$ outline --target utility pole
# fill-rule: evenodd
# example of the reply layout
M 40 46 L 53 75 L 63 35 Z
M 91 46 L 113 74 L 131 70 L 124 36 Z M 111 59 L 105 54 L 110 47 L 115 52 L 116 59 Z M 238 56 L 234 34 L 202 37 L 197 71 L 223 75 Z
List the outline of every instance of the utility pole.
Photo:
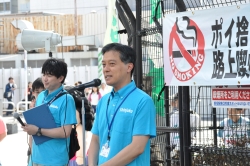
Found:
M 74 0 L 74 10 L 75 12 L 74 17 L 75 31 L 74 29 L 75 37 L 75 51 L 79 50 L 77 48 L 77 43 L 78 29 L 77 13 L 77 0 Z

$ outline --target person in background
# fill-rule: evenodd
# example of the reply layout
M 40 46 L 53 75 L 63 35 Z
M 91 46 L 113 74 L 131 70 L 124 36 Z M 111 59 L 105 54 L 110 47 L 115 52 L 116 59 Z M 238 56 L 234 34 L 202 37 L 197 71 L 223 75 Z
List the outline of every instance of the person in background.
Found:
M 27 94 L 27 101 L 31 101 L 32 97 L 32 82 L 28 82 L 28 86 L 26 92 L 25 93 L 25 97 Z M 30 104 L 28 104 L 28 110 L 30 108 Z M 25 101 L 25 99 L 21 100 L 24 101 Z
M 43 78 L 39 77 L 32 83 L 32 95 L 31 99 L 32 99 L 31 101 L 30 108 L 34 108 L 35 107 L 36 99 L 40 92 L 44 91 L 45 89 L 44 85 L 42 81 L 42 79 Z
M 99 93 L 99 88 L 97 87 L 92 87 L 92 90 L 88 97 L 88 101 L 89 100 L 91 104 L 93 109 L 94 109 L 94 113 L 96 113 L 96 107 L 98 103 L 102 96 L 100 92 Z
M 56 127 L 48 129 L 43 128 L 30 124 L 25 124 L 25 126 L 21 126 L 25 132 L 26 132 L 30 135 L 43 136 L 54 138 L 49 140 L 38 145 L 33 140 L 32 145 L 32 151 L 29 164 L 31 166 L 47 165 L 51 165 L 66 166 L 69 160 L 68 154 L 69 144 L 70 138 L 69 137 L 72 129 L 72 125 L 77 124 L 76 117 L 76 112 L 75 103 L 73 98 L 70 94 L 66 94 L 51 103 L 53 104 L 49 105 L 49 111 L 51 112 L 54 119 L 56 123 Z M 41 92 L 36 99 L 36 106 L 42 105 L 51 101 L 62 92 L 66 92 L 63 86 L 64 81 L 67 75 L 67 64 L 61 60 L 50 58 L 45 61 L 42 67 L 42 79 L 44 86 L 46 90 Z M 42 116 L 37 118 L 43 118 Z
M 170 126 L 173 127 L 179 127 L 179 106 L 178 93 L 175 93 L 173 97 L 171 103 L 172 108 L 172 112 L 170 114 Z M 175 155 L 175 152 L 178 151 L 179 151 L 180 143 L 179 133 L 171 133 L 170 136 L 170 143 L 175 146 L 175 150 L 173 154 L 171 155 Z M 190 110 L 190 127 L 198 127 L 200 124 L 200 116 L 192 110 Z M 196 133 L 195 131 L 191 131 L 191 140 L 192 140 L 196 137 Z
M 64 89 L 67 90 L 69 94 L 71 94 L 74 99 L 76 107 L 76 116 L 77 122 L 76 126 L 77 134 L 77 138 L 79 143 L 80 149 L 76 152 L 75 157 L 72 158 L 69 163 L 69 166 L 82 166 L 84 162 L 83 161 L 84 157 L 85 157 L 87 161 L 87 152 L 89 147 L 92 134 L 90 131 L 92 127 L 94 119 L 94 113 L 93 109 L 90 104 L 86 97 L 82 97 L 82 93 L 80 91 L 76 90 L 72 90 L 73 86 L 68 86 Z M 83 134 L 82 117 L 82 100 L 84 100 L 85 118 L 85 139 L 83 139 Z M 83 140 L 85 141 L 85 155 L 83 155 Z
M 0 144 L 1 142 L 7 135 L 7 129 L 6 125 L 1 116 L 0 117 Z M 1 164 L 1 160 L 0 162 L 0 166 L 3 166 Z M 4 150 L 2 149 L 0 149 L 0 150 Z
M 27 93 L 28 102 L 29 101 L 31 101 L 32 93 L 32 82 L 28 82 Z
M 250 119 L 242 116 L 245 112 L 245 109 L 241 108 L 227 108 L 228 116 L 228 118 L 226 118 L 220 122 L 220 127 L 224 127 L 223 129 L 219 129 L 218 133 L 218 137 L 220 137 L 223 142 L 225 147 L 246 147 L 250 148 L 248 141 L 250 134 L 250 129 L 249 131 L 250 123 Z
M 32 84 L 32 96 L 31 98 L 30 109 L 35 107 L 36 99 L 40 92 L 43 92 L 41 91 L 45 90 L 45 88 L 42 81 L 41 77 L 38 77 Z M 30 153 L 31 155 L 32 143 L 32 137 L 33 136 L 29 135 L 29 146 L 27 154 L 28 156 L 28 161 L 29 163 Z
M 92 130 L 92 137 L 89 150 L 89 166 L 96 166 L 97 164 L 103 166 L 150 166 L 150 139 L 156 136 L 156 124 L 155 120 L 156 114 L 155 106 L 151 97 L 137 87 L 135 83 L 132 79 L 132 75 L 134 70 L 136 58 L 136 53 L 131 47 L 117 43 L 112 43 L 103 47 L 102 52 L 103 58 L 102 62 L 103 68 L 103 72 L 105 80 L 108 85 L 113 87 L 112 92 L 102 97 L 97 106 L 94 124 Z
M 85 88 L 84 91 L 85 96 L 88 97 L 91 92 L 92 92 L 91 88 Z
M 9 82 L 10 83 L 6 84 L 5 88 L 5 92 L 9 93 L 8 94 L 8 97 L 6 99 L 9 101 L 7 102 L 11 102 L 14 100 L 12 100 L 14 97 L 14 89 L 15 91 L 17 87 L 14 81 L 14 78 L 13 77 L 9 77 Z M 12 104 L 8 104 L 8 108 L 6 109 L 10 110 L 13 110 L 13 106 Z M 14 112 L 12 111 L 8 111 L 7 110 L 6 115 L 10 115 Z

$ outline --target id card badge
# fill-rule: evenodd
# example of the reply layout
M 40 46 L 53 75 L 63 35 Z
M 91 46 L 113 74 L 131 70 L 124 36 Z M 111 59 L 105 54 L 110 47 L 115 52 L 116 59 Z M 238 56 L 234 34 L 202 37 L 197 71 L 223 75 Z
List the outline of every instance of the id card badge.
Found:
M 102 151 L 101 149 L 100 155 L 107 158 L 109 154 L 110 150 L 108 143 L 108 140 L 105 144 L 105 145 L 102 146 Z

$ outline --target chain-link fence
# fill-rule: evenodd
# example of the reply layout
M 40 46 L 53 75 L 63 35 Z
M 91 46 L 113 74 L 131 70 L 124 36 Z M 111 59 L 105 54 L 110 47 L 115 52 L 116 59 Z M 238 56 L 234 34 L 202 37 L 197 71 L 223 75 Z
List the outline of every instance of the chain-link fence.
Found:
M 236 110 L 230 110 L 223 108 L 213 108 L 211 104 L 211 86 L 168 87 L 164 85 L 164 73 L 163 48 L 163 37 L 162 28 L 163 18 L 168 16 L 168 14 L 189 11 L 193 11 L 210 9 L 242 4 L 250 2 L 246 0 L 136 0 L 136 17 L 131 16 L 123 4 L 125 0 L 119 0 L 116 6 L 122 6 L 123 12 L 123 24 L 128 24 L 126 29 L 129 37 L 128 44 L 136 49 L 139 60 L 134 77 L 137 85 L 150 95 L 154 101 L 157 113 L 157 137 L 151 140 L 151 165 L 157 166 L 170 165 L 183 166 L 194 165 L 199 166 L 203 165 L 210 166 L 220 166 L 225 165 L 229 166 L 242 165 L 250 165 L 250 161 L 249 157 L 250 153 L 248 144 L 250 143 L 248 136 L 249 113 L 247 109 L 240 112 Z M 229 119 L 232 111 L 236 111 L 237 116 L 242 123 L 238 123 L 234 126 L 226 127 L 225 122 Z M 183 112 L 179 112 L 179 103 L 187 102 L 191 111 Z M 221 132 L 229 133 L 231 129 L 232 135 L 221 134 Z M 119 15 L 122 13 L 118 11 Z

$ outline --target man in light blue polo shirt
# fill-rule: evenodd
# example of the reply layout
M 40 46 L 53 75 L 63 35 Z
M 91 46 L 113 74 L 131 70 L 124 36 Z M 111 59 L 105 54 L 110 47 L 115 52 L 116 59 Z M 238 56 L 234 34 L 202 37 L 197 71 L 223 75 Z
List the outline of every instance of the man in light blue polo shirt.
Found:
M 103 58 L 102 65 L 103 63 L 103 72 L 107 85 L 112 86 L 113 90 L 103 97 L 102 97 L 97 106 L 96 115 L 92 132 L 93 134 L 89 150 L 89 166 L 94 166 L 98 165 L 107 166 L 116 166 L 120 165 L 137 166 L 150 166 L 150 138 L 156 137 L 156 127 L 155 118 L 156 110 L 152 99 L 144 92 L 136 87 L 135 82 L 131 79 L 134 68 L 136 57 L 134 50 L 130 47 L 116 43 L 107 44 L 102 50 Z
M 248 148 L 250 147 L 248 142 L 247 141 L 249 138 L 250 134 L 249 125 L 250 127 L 250 122 L 249 118 L 243 116 L 245 113 L 245 109 L 243 108 L 227 108 L 228 116 L 229 117 L 224 119 L 220 122 L 220 126 L 225 128 L 221 129 L 219 129 L 218 133 L 218 137 L 220 137 L 223 142 L 223 143 L 226 148 L 239 147 L 244 147 Z
M 38 96 L 36 100 L 36 106 L 53 101 L 49 106 L 50 111 L 56 124 L 56 128 L 47 129 L 43 128 L 30 124 L 26 124 L 22 129 L 30 135 L 45 136 L 53 138 L 49 140 L 40 144 L 36 144 L 33 139 L 32 145 L 32 149 L 30 159 L 29 166 L 67 166 L 69 159 L 68 155 L 69 147 L 69 138 L 73 124 L 76 124 L 76 112 L 75 103 L 73 98 L 70 94 L 65 94 L 55 100 L 56 96 L 58 96 L 65 91 L 62 84 L 63 84 L 67 74 L 67 64 L 63 61 L 51 58 L 45 61 L 42 67 L 42 79 L 44 86 L 46 90 L 41 92 Z M 36 118 L 45 118 L 43 117 L 33 117 Z M 44 119 L 45 124 L 47 119 Z

